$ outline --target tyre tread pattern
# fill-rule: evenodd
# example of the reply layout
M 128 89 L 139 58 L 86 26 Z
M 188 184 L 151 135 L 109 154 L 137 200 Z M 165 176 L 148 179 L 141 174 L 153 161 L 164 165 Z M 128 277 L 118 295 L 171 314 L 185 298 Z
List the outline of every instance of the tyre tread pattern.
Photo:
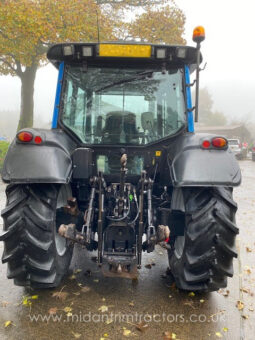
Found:
M 175 278 L 177 287 L 184 290 L 199 291 L 214 291 L 227 286 L 227 277 L 233 277 L 233 258 L 237 256 L 237 251 L 235 247 L 235 238 L 239 231 L 235 223 L 235 215 L 237 206 L 232 197 L 232 188 L 195 188 L 190 189 L 184 189 L 184 193 L 186 209 L 186 219 L 185 242 L 183 252 L 181 257 L 176 257 L 174 250 L 169 251 L 169 263 L 172 273 Z
M 4 242 L 4 250 L 2 258 L 2 262 L 8 264 L 7 277 L 14 280 L 15 285 L 26 286 L 36 288 L 46 288 L 58 286 L 64 274 L 58 270 L 56 254 L 56 248 L 54 240 L 55 214 L 58 191 L 55 185 L 48 184 L 16 185 L 11 184 L 6 188 L 7 202 L 6 208 L 2 210 L 1 214 L 4 221 L 4 231 L 0 236 L 0 240 Z

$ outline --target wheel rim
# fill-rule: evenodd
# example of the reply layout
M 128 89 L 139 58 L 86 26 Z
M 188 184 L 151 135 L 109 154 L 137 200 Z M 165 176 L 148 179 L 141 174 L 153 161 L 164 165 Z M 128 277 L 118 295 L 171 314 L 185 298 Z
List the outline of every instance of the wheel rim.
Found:
M 185 237 L 183 236 L 178 236 L 175 241 L 174 245 L 175 251 L 174 249 L 175 255 L 178 259 L 181 258 L 181 257 L 183 253 L 185 242 Z
M 67 246 L 67 240 L 63 237 L 58 234 L 58 230 L 59 224 L 58 226 L 56 222 L 55 238 L 55 242 L 56 250 L 59 256 L 63 256 L 65 253 L 68 247 Z M 56 209 L 60 208 L 66 205 L 67 203 L 67 199 L 70 195 L 71 198 L 70 191 L 70 187 L 67 185 L 62 185 L 59 191 L 57 201 L 57 205 Z

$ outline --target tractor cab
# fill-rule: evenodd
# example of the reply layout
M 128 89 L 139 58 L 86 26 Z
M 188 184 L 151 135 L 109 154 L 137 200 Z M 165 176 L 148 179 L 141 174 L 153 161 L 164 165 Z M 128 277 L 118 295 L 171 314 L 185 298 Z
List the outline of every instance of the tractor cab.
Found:
M 55 66 L 59 68 L 60 79 L 58 85 L 59 96 L 56 105 L 53 122 L 53 128 L 59 127 L 64 130 L 81 145 L 93 149 L 97 172 L 102 171 L 106 174 L 119 173 L 120 150 L 128 150 L 129 165 L 129 175 L 140 175 L 146 163 L 151 163 L 153 159 L 145 159 L 146 150 L 150 150 L 153 145 L 161 147 L 182 131 L 193 131 L 193 121 L 189 117 L 192 113 L 189 104 L 190 89 L 186 86 L 189 81 L 189 69 L 193 72 L 196 62 L 197 51 L 194 47 L 178 46 L 112 43 L 86 44 L 79 43 L 55 45 L 48 51 L 48 57 Z

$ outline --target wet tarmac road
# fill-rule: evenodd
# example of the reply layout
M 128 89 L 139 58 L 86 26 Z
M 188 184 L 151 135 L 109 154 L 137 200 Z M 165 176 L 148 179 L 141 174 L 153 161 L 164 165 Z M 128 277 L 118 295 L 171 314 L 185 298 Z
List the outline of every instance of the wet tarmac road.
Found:
M 234 260 L 235 275 L 229 282 L 227 290 L 225 294 L 217 292 L 192 296 L 187 293 L 177 291 L 172 285 L 170 278 L 162 277 L 167 267 L 167 257 L 164 250 L 158 247 L 155 253 L 143 255 L 143 266 L 137 282 L 125 279 L 111 278 L 104 278 L 95 262 L 91 260 L 92 255 L 80 247 L 76 247 L 69 275 L 58 289 L 43 291 L 28 291 L 21 287 L 14 286 L 12 280 L 6 280 L 6 265 L 0 265 L 0 339 L 36 339 L 40 340 L 53 339 L 78 339 L 93 340 L 108 339 L 112 340 L 133 339 L 159 340 L 163 339 L 198 340 L 222 339 L 237 340 L 241 339 L 250 340 L 255 340 L 255 299 L 253 295 L 255 289 L 255 163 L 248 160 L 239 162 L 243 173 L 243 184 L 235 190 L 234 196 L 239 206 L 237 221 L 240 228 L 237 244 L 240 254 L 239 259 Z M 5 202 L 4 191 L 4 185 L 0 183 L 0 210 L 4 207 Z M 57 299 L 51 295 L 61 290 L 66 294 L 60 294 L 65 300 Z M 26 304 L 25 296 L 38 296 L 38 298 L 29 300 L 32 304 Z M 239 299 L 244 305 L 244 309 L 239 311 L 236 304 Z M 5 327 L 5 321 L 12 321 L 11 326 Z M 144 265 L 156 262 L 150 269 Z M 1 242 L 0 253 L 4 249 Z M 141 332 L 136 325 L 140 323 Z

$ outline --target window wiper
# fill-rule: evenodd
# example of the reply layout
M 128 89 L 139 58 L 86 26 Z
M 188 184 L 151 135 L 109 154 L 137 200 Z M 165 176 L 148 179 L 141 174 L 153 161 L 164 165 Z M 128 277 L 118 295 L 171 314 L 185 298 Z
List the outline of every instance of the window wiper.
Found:
M 143 72 L 136 74 L 136 76 L 131 78 L 125 79 L 123 79 L 119 81 L 111 83 L 95 91 L 96 93 L 102 91 L 106 89 L 114 86 L 119 85 L 136 80 L 141 79 L 143 79 L 144 76 L 151 75 L 153 74 L 153 71 L 145 71 L 147 72 Z

